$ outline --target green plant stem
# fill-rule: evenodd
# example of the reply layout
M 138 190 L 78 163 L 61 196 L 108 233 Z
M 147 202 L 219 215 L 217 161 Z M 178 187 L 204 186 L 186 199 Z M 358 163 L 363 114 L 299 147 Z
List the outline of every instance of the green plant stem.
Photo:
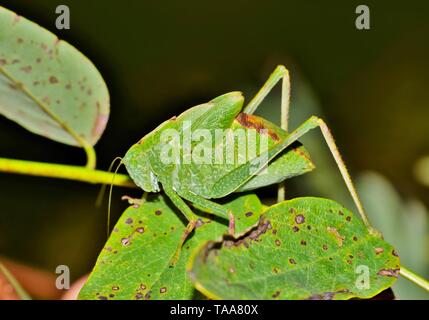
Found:
M 416 274 L 410 270 L 403 266 L 401 266 L 400 270 L 400 274 L 405 278 L 421 287 L 422 288 L 429 292 L 429 281 Z
M 0 158 L 0 172 L 5 172 L 9 173 L 30 175 L 37 176 L 73 180 L 96 184 L 112 184 L 116 186 L 129 187 L 136 187 L 136 186 L 128 175 L 120 174 L 116 174 L 104 171 L 91 169 L 86 167 L 48 163 L 20 160 Z
M 5 277 L 9 283 L 14 289 L 17 295 L 23 300 L 31 300 L 31 298 L 28 294 L 22 287 L 9 270 L 1 263 L 0 264 L 0 273 L 2 273 Z

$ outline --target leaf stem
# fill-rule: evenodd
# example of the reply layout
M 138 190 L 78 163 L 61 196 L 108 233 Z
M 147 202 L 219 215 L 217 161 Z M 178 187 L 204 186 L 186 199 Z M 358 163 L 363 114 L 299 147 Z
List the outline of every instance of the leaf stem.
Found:
M 129 187 L 136 187 L 136 186 L 128 175 L 120 174 L 116 174 L 104 171 L 91 169 L 86 167 L 38 162 L 31 161 L 0 158 L 0 172 L 38 176 L 79 181 L 95 184 L 112 184 L 116 186 Z
M 0 262 L 0 272 L 14 289 L 18 297 L 22 300 L 31 300 L 31 298 L 28 294 L 22 287 L 9 270 Z
M 420 276 L 416 274 L 410 270 L 403 266 L 401 266 L 400 270 L 400 274 L 405 278 L 421 287 L 422 288 L 429 292 L 429 281 Z

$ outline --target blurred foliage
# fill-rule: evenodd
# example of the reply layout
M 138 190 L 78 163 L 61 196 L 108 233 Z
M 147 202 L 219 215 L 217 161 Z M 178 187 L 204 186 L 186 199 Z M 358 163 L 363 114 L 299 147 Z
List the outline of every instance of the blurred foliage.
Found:
M 356 1 L 329 0 L 321 2 L 292 0 L 256 2 L 222 0 L 210 3 L 192 0 L 185 2 L 158 2 L 123 0 L 119 7 L 117 1 L 44 0 L 30 3 L 25 0 L 5 0 L 2 5 L 39 23 L 75 45 L 95 63 L 106 80 L 112 99 L 112 116 L 106 131 L 96 148 L 101 169 L 106 169 L 114 156 L 123 155 L 130 145 L 163 121 L 191 106 L 204 102 L 221 93 L 243 89 L 248 98 L 254 93 L 278 63 L 291 68 L 292 92 L 291 129 L 314 112 L 326 118 L 352 174 L 365 169 L 375 170 L 390 179 L 400 195 L 414 195 L 429 205 L 428 189 L 416 183 L 411 169 L 416 159 L 429 152 L 428 136 L 429 66 L 429 42 L 425 40 L 429 30 L 429 1 L 413 0 L 398 5 L 386 0 L 366 0 L 371 10 L 371 31 L 357 31 L 354 25 Z M 78 183 L 2 174 L 0 180 L 0 252 L 53 271 L 58 264 L 69 264 L 74 279 L 88 271 L 105 241 L 106 210 L 93 207 L 98 188 Z M 30 134 L 7 119 L 0 118 L 0 155 L 6 157 L 65 163 L 83 163 L 84 155 L 71 148 Z M 330 197 L 346 205 L 349 198 L 319 133 L 313 132 L 303 139 L 317 166 L 314 172 L 288 182 L 288 197 L 309 195 Z M 55 28 L 55 7 L 59 4 L 69 5 L 71 12 L 71 29 L 59 32 Z M 279 107 L 275 95 L 257 113 L 276 119 Z M 127 205 L 119 203 L 120 195 L 130 190 L 114 190 L 113 212 L 117 217 Z

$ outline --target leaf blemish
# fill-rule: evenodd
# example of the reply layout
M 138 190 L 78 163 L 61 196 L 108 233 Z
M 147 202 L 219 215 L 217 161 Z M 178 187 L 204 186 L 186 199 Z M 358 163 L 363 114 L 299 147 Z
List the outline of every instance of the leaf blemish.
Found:
M 378 255 L 384 252 L 384 249 L 382 248 L 375 248 L 375 252 L 377 256 Z
M 382 269 L 376 274 L 378 275 L 392 277 L 396 277 L 396 279 L 399 275 L 400 269 Z
M 55 84 L 59 82 L 58 78 L 54 76 L 50 76 L 49 78 L 49 82 L 52 84 Z
M 122 238 L 121 240 L 121 244 L 124 246 L 128 246 L 130 243 L 130 239 L 128 238 Z
M 339 234 L 338 230 L 334 227 L 327 227 L 327 230 L 328 232 L 333 234 L 337 240 L 340 247 L 342 247 L 343 243 L 343 242 L 345 239 L 344 237 Z
M 144 233 L 144 228 L 143 227 L 139 227 L 136 229 L 136 233 L 137 232 L 141 234 L 142 233 Z
M 297 224 L 301 224 L 305 222 L 305 218 L 304 215 L 300 214 L 295 217 L 295 221 Z

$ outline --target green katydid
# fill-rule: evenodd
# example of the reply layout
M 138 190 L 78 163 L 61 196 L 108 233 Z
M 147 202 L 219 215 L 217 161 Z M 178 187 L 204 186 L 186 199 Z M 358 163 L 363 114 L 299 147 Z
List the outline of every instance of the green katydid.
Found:
M 162 189 L 176 207 L 181 211 L 189 222 L 179 244 L 173 265 L 179 255 L 181 246 L 195 227 L 198 218 L 185 201 L 186 200 L 217 215 L 229 219 L 230 233 L 234 236 L 234 217 L 232 213 L 211 199 L 218 199 L 235 192 L 250 190 L 276 183 L 281 183 L 284 179 L 310 171 L 314 167 L 303 147 L 294 144 L 303 134 L 319 126 L 349 191 L 365 224 L 370 227 L 369 223 L 351 179 L 328 127 L 322 119 L 312 116 L 292 132 L 287 133 L 287 122 L 289 109 L 290 85 L 289 71 L 283 66 L 278 66 L 254 98 L 243 108 L 244 98 L 240 92 L 233 92 L 222 95 L 205 104 L 199 105 L 189 109 L 176 118 L 167 120 L 129 149 L 122 161 L 134 182 L 146 192 L 158 192 Z M 213 138 L 217 129 L 242 129 L 262 132 L 257 143 L 260 146 L 263 133 L 269 137 L 268 148 L 244 163 L 218 164 L 196 163 L 192 161 L 187 164 L 174 161 L 166 165 L 161 158 L 161 154 L 168 143 L 162 140 L 162 134 L 168 130 L 177 130 L 181 139 L 185 134 L 184 122 L 190 122 L 190 130 L 206 129 Z M 252 115 L 271 90 L 282 79 L 282 128 L 259 117 Z M 192 155 L 197 143 L 193 142 L 186 154 Z M 279 200 L 284 200 L 284 188 L 279 186 Z M 184 156 L 184 146 L 179 144 L 179 153 Z M 258 175 L 264 168 L 268 170 L 268 174 Z M 170 145 L 179 143 L 169 141 Z M 275 169 L 272 174 L 269 169 Z

